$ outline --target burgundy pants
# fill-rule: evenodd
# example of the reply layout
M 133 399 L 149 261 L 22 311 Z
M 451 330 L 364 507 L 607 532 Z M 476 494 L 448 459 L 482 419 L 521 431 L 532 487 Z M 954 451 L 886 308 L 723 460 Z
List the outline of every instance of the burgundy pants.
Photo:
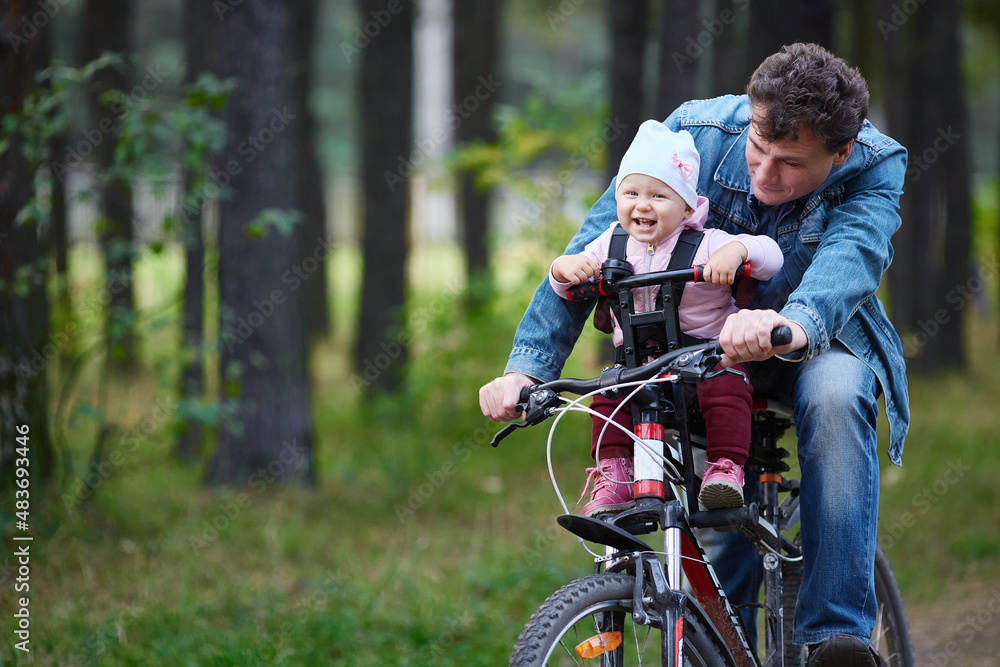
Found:
M 731 375 L 722 375 L 696 385 L 699 404 L 706 421 L 708 461 L 714 461 L 721 457 L 727 458 L 740 465 L 744 464 L 748 455 L 751 425 L 752 386 L 744 382 L 742 378 Z M 600 443 L 600 459 L 625 457 L 632 458 L 634 442 L 620 429 L 607 424 L 604 419 L 594 416 L 592 420 L 592 444 L 591 455 L 596 459 L 598 438 L 603 428 L 604 435 Z M 609 399 L 597 394 L 593 399 L 591 408 L 604 416 L 608 416 L 622 403 L 621 399 Z M 625 403 L 612 419 L 632 432 L 632 421 L 629 406 Z M 745 372 L 745 368 L 738 364 L 737 369 Z

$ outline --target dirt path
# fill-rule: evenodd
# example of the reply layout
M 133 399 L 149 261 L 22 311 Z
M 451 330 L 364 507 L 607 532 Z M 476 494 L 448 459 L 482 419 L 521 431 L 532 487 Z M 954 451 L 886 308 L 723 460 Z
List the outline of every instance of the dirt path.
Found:
M 941 602 L 928 605 L 906 605 L 912 640 L 916 649 L 915 662 L 918 667 L 995 667 L 1000 664 L 1000 577 L 992 580 L 963 583 L 954 585 Z

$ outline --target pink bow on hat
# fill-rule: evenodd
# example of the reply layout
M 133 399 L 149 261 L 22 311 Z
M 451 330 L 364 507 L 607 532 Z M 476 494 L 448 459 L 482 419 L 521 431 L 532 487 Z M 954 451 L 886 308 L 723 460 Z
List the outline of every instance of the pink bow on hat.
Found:
M 693 175 L 694 169 L 692 165 L 681 160 L 676 152 L 674 152 L 671 159 L 672 164 L 679 167 L 685 180 L 689 180 Z

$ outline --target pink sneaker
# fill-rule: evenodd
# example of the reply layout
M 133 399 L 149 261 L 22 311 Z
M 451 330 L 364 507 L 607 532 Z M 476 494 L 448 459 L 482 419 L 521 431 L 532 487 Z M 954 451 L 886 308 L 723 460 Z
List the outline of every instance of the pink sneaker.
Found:
M 634 479 L 634 471 L 631 459 L 623 457 L 604 459 L 599 462 L 599 468 L 587 468 L 588 478 L 578 503 L 582 501 L 592 480 L 594 480 L 594 487 L 591 493 L 591 500 L 582 508 L 581 515 L 589 517 L 601 513 L 619 511 L 632 507 L 634 497 L 632 483 Z
M 714 462 L 710 462 L 707 467 L 699 495 L 699 499 L 706 509 L 716 509 L 742 507 L 744 502 L 743 494 L 744 472 L 741 466 L 726 458 L 721 458 Z

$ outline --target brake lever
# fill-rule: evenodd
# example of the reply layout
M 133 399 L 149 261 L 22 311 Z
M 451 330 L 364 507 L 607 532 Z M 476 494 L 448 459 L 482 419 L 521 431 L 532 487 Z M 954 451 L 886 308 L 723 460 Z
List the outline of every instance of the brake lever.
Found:
M 720 375 L 723 371 L 711 371 L 721 360 L 721 356 L 717 351 L 702 350 L 683 354 L 672 362 L 669 367 L 670 372 L 677 374 L 681 380 L 702 380 Z
M 494 435 L 490 442 L 491 446 L 495 448 L 499 445 L 500 441 L 512 433 L 518 428 L 523 428 L 528 426 L 528 422 L 521 421 L 519 422 L 513 422 L 508 424 L 495 434 Z
M 540 423 L 552 415 L 551 408 L 562 401 L 558 394 L 550 390 L 535 391 L 530 393 L 526 402 L 522 401 L 515 406 L 515 411 L 524 413 L 525 417 L 522 421 L 510 423 L 497 432 L 491 440 L 491 444 L 494 448 L 498 446 L 501 440 L 513 433 L 515 429 L 528 427 Z
M 749 384 L 749 380 L 746 374 L 734 368 L 725 368 L 718 371 L 713 371 L 705 374 L 704 379 L 712 379 L 724 375 L 731 375 L 741 377 L 745 384 Z

